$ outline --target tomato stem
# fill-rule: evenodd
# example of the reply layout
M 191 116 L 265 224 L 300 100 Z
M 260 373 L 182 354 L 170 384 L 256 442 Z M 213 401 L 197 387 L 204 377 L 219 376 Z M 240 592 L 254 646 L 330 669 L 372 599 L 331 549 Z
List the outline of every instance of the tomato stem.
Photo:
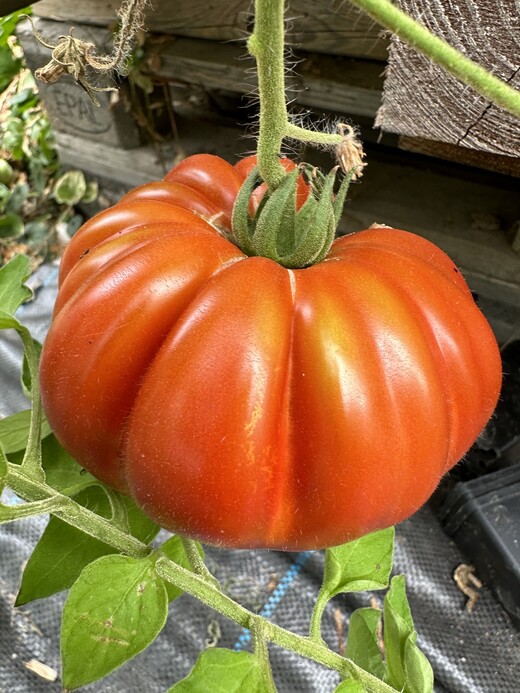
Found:
M 262 673 L 262 677 L 265 690 L 265 693 L 276 693 L 277 689 L 274 683 L 267 644 L 268 641 L 264 632 L 263 621 L 256 621 L 253 627 L 252 634 L 253 646 L 253 650 L 261 667 Z
M 248 41 L 248 51 L 256 58 L 260 101 L 260 130 L 258 142 L 258 164 L 261 176 L 271 189 L 276 189 L 285 177 L 286 173 L 278 158 L 284 136 L 287 119 L 287 111 L 285 97 L 284 60 L 284 0 L 255 0 L 255 22 L 254 31 Z
M 260 109 L 260 124 L 257 151 L 259 172 L 271 191 L 275 190 L 288 174 L 278 159 L 285 136 L 303 142 L 336 147 L 344 141 L 342 135 L 312 131 L 293 124 L 289 120 L 286 103 L 285 86 L 284 42 L 284 0 L 255 0 L 255 26 L 247 44 L 249 53 L 256 59 L 259 89 Z
M 411 18 L 406 13 L 399 9 L 389 0 L 351 0 L 352 3 L 362 9 L 376 21 L 394 33 L 404 41 L 424 54 L 433 62 L 441 66 L 454 76 L 473 88 L 495 104 L 520 117 L 520 92 L 498 78 L 481 66 L 465 56 L 442 39 L 433 34 L 423 25 Z
M 235 622 L 269 641 L 337 671 L 344 677 L 352 678 L 362 683 L 368 691 L 375 693 L 395 693 L 394 689 L 361 668 L 353 662 L 335 653 L 325 645 L 291 632 L 246 609 L 222 592 L 212 580 L 187 570 L 161 554 L 154 564 L 157 574 L 164 579 Z M 19 465 L 8 463 L 7 484 L 18 496 L 28 502 L 25 514 L 32 515 L 32 510 L 51 513 L 65 522 L 113 547 L 120 553 L 137 558 L 145 558 L 153 554 L 153 549 L 118 527 L 108 520 L 94 513 L 41 481 L 30 477 Z
M 310 638 L 316 642 L 323 643 L 321 625 L 323 615 L 328 599 L 328 595 L 322 587 L 319 593 L 315 603 L 311 619 L 309 634 Z
M 199 552 L 198 543 L 189 538 L 179 534 L 179 536 L 189 561 L 192 571 L 213 584 L 216 588 L 220 590 L 220 586 L 217 580 L 208 569 L 202 557 Z

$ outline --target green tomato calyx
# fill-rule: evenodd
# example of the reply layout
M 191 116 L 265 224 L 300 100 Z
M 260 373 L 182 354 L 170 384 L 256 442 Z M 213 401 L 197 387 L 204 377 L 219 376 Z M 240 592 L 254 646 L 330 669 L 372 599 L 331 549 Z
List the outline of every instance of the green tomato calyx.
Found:
M 320 261 L 326 256 L 334 239 L 349 185 L 353 177 L 353 172 L 344 177 L 336 196 L 333 191 L 338 166 L 325 176 L 316 169 L 303 164 L 289 173 L 274 191 L 265 193 L 254 215 L 250 216 L 250 201 L 256 187 L 262 182 L 256 166 L 244 183 L 238 195 L 234 206 L 232 220 L 233 240 L 247 255 L 267 257 L 290 269 L 304 268 Z M 299 179 L 303 175 L 308 181 L 308 197 L 299 208 L 297 204 Z

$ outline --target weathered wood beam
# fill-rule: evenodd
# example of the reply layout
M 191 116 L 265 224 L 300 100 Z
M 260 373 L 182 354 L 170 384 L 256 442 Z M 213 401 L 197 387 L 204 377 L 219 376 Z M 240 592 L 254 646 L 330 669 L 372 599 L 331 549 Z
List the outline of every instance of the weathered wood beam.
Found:
M 314 107 L 348 115 L 374 117 L 379 106 L 383 81 L 381 65 L 375 61 L 357 60 L 301 53 L 297 57 L 297 74 L 288 76 L 288 98 L 297 105 Z M 198 39 L 174 38 L 160 49 L 160 65 L 156 70 L 157 75 L 169 81 L 196 84 L 208 89 L 221 89 L 239 93 L 254 93 L 255 81 L 250 69 L 255 64 L 247 56 L 244 48 L 238 45 Z
M 331 0 L 325 3 L 314 0 L 292 0 L 287 11 L 288 40 L 290 44 L 309 51 L 382 60 L 386 60 L 388 38 L 381 35 L 381 28 L 359 10 L 343 0 Z M 250 0 L 214 0 L 210 3 L 205 0 L 155 0 L 146 10 L 146 26 L 148 31 L 197 38 L 226 41 L 243 40 L 251 27 L 252 16 Z M 35 9 L 35 14 L 42 17 L 64 21 L 107 26 L 115 21 L 120 0 L 86 0 L 80 3 L 75 0 L 42 0 Z
M 477 150 L 499 156 L 520 157 L 520 126 L 516 117 L 497 107 L 439 67 L 430 63 L 428 59 L 394 37 L 392 42 L 382 105 L 376 123 L 385 131 L 449 144 L 468 150 Z M 514 87 L 520 88 L 520 18 L 517 0 L 438 0 L 432 4 L 414 0 L 400 0 L 399 4 L 401 8 L 466 55 Z
M 399 136 L 397 145 L 402 149 L 470 166 L 486 169 L 511 176 L 520 177 L 520 156 L 505 156 L 483 151 L 441 142 L 437 142 L 417 137 Z

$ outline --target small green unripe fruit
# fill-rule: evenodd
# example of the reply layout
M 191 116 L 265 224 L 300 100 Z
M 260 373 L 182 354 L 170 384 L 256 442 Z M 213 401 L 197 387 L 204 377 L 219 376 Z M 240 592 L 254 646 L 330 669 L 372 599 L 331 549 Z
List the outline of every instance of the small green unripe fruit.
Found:
M 0 182 L 7 185 L 13 180 L 14 171 L 10 164 L 4 159 L 0 159 Z

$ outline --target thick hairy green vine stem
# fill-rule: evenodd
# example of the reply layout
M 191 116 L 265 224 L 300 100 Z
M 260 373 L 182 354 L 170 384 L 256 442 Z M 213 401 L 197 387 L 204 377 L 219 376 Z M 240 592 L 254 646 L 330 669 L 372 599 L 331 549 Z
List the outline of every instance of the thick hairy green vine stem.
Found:
M 453 75 L 497 105 L 505 109 L 520 118 L 520 92 L 498 78 L 451 46 L 447 42 L 431 33 L 426 27 L 413 19 L 394 5 L 390 0 L 350 0 L 351 3 L 362 9 L 376 21 L 397 35 L 404 41 L 424 54 L 433 62 L 441 66 Z
M 255 0 L 255 28 L 248 40 L 248 51 L 256 58 L 260 100 L 260 129 L 257 147 L 258 164 L 261 176 L 271 189 L 276 189 L 285 177 L 286 173 L 278 158 L 284 136 L 287 119 L 287 112 L 285 96 L 284 67 L 284 0 Z
M 30 477 L 19 465 L 8 463 L 8 474 L 6 483 L 19 497 L 29 502 L 46 500 L 52 498 L 60 508 L 52 511 L 55 516 L 95 538 L 117 548 L 120 552 L 135 558 L 142 558 L 150 553 L 148 547 L 128 533 L 119 528 L 110 520 L 104 518 L 81 506 L 72 499 L 59 493 L 54 489 L 43 482 Z M 12 519 L 16 519 L 15 513 L 19 506 L 14 506 Z
M 335 653 L 325 646 L 286 630 L 247 610 L 222 592 L 210 578 L 186 570 L 161 554 L 159 550 L 155 566 L 158 575 L 240 625 L 264 636 L 267 640 L 335 670 L 345 677 L 353 678 L 363 684 L 367 690 L 376 693 L 396 693 L 393 689 L 352 662 Z M 77 504 L 74 500 L 60 494 L 45 483 L 31 478 L 17 465 L 8 462 L 8 473 L 7 484 L 18 496 L 31 503 L 36 502 L 38 511 L 45 512 L 52 509 L 53 514 L 74 527 L 108 544 L 121 553 L 136 558 L 145 558 L 153 553 L 153 549 L 119 528 L 110 521 Z
M 259 87 L 260 107 L 260 124 L 257 148 L 258 165 L 261 176 L 271 190 L 277 189 L 286 176 L 286 171 L 280 163 L 279 156 L 284 138 L 288 137 L 303 142 L 329 146 L 339 146 L 344 138 L 339 134 L 333 134 L 310 131 L 289 122 L 286 104 L 285 85 L 284 44 L 284 0 L 255 0 L 255 26 L 247 44 L 249 51 L 256 61 Z
M 187 537 L 182 536 L 181 541 L 182 543 L 190 564 L 192 571 L 208 581 L 218 589 L 220 589 L 219 583 L 209 570 L 199 552 L 199 549 L 195 541 Z

